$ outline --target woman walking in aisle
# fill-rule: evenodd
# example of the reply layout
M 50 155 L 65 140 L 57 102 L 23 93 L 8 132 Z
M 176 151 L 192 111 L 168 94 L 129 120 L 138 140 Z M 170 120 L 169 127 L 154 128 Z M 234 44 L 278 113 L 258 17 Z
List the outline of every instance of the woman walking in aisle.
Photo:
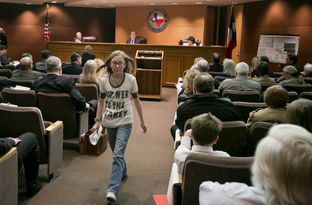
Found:
M 133 121 L 133 116 L 131 100 L 133 100 L 139 117 L 143 133 L 147 132 L 147 128 L 144 121 L 142 109 L 138 94 L 138 88 L 136 78 L 130 74 L 135 74 L 136 68 L 135 61 L 122 51 L 118 50 L 111 53 L 103 67 L 107 68 L 107 74 L 100 79 L 100 96 L 98 101 L 98 105 L 95 125 L 93 126 L 93 130 L 97 129 L 102 124 L 103 127 L 107 128 L 108 139 L 113 155 L 112 171 L 107 190 L 106 198 L 108 202 L 113 203 L 116 201 L 116 196 L 118 193 L 122 180 L 127 177 L 127 168 L 124 156 L 125 151 L 132 127 Z

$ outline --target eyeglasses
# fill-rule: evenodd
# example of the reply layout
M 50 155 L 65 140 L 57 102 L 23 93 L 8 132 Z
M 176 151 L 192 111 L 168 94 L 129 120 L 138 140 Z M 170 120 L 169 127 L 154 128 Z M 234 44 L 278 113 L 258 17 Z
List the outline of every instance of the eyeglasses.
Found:
M 125 64 L 126 63 L 122 61 L 118 62 L 116 61 L 112 61 L 111 64 L 113 66 L 118 66 L 116 65 L 121 66 Z

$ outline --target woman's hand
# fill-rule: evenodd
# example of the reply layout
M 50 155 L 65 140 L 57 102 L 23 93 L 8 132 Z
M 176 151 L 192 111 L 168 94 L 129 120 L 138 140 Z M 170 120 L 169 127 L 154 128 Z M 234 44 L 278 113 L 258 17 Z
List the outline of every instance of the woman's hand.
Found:
M 144 122 L 141 122 L 141 126 L 144 134 L 145 132 L 146 134 L 147 129 L 146 124 L 145 126 Z
M 99 128 L 101 126 L 101 122 L 100 121 L 96 121 L 92 128 L 91 129 L 92 132 Z

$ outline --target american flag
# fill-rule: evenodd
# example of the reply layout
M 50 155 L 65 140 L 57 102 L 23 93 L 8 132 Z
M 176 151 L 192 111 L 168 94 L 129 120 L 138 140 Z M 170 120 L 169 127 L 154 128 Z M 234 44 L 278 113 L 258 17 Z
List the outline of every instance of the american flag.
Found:
M 50 41 L 51 37 L 51 34 L 49 30 L 49 18 L 48 11 L 46 12 L 45 21 L 43 35 L 44 40 L 46 41 Z M 48 10 L 48 6 L 47 4 L 47 8 Z
M 235 21 L 234 16 L 234 6 L 232 6 L 231 11 L 230 20 L 228 30 L 228 45 L 226 53 L 226 58 L 232 58 L 232 52 L 234 48 L 235 48 L 237 44 L 236 35 Z

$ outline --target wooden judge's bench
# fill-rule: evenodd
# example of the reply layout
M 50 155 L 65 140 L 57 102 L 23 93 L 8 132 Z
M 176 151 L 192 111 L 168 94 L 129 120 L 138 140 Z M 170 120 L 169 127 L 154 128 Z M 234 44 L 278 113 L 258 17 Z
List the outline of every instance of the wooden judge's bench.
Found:
M 177 81 L 178 77 L 182 76 L 184 71 L 190 68 L 193 64 L 195 58 L 200 56 L 206 59 L 210 62 L 211 60 L 211 54 L 214 52 L 218 52 L 220 55 L 220 59 L 224 59 L 226 51 L 226 47 L 222 46 L 201 46 L 197 47 L 191 46 L 160 45 L 134 44 L 119 44 L 111 43 L 89 42 L 78 43 L 72 42 L 52 41 L 48 43 L 48 49 L 51 51 L 52 55 L 55 55 L 61 58 L 62 62 L 69 62 L 72 52 L 75 51 L 82 53 L 86 45 L 90 45 L 93 47 L 93 51 L 97 58 L 101 58 L 105 61 L 111 52 L 117 50 L 122 50 L 135 59 L 137 50 L 152 51 L 163 51 L 162 67 L 161 76 L 161 86 L 174 87 L 174 85 Z

